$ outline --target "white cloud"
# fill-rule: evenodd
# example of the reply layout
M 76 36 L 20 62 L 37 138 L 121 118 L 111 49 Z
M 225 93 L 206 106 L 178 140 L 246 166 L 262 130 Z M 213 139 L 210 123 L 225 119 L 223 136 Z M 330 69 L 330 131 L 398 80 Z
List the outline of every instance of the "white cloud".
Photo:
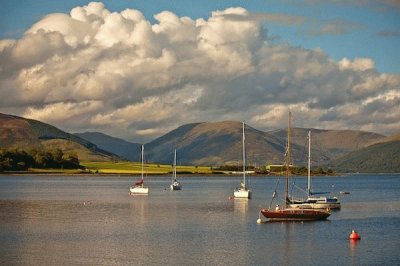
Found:
M 88 118 L 100 111 L 103 106 L 103 103 L 99 101 L 83 101 L 78 103 L 68 102 L 60 102 L 52 104 L 47 104 L 40 108 L 28 107 L 23 114 L 26 117 L 30 117 L 41 121 L 45 121 L 51 124 L 57 125 L 63 128 L 63 125 L 68 124 L 71 126 L 82 126 L 86 123 Z
M 260 129 L 271 129 L 285 126 L 285 117 L 289 107 L 297 114 L 296 126 L 328 128 L 359 128 L 387 134 L 398 132 L 399 122 L 392 118 L 399 115 L 399 101 L 400 75 L 376 73 L 374 62 L 368 58 L 342 59 L 336 63 L 320 49 L 309 50 L 284 44 L 272 44 L 263 28 L 263 18 L 270 21 L 282 19 L 293 22 L 292 17 L 273 17 L 269 14 L 253 14 L 242 8 L 238 7 L 213 12 L 211 17 L 195 19 L 178 16 L 168 10 L 154 15 L 156 23 L 149 22 L 139 10 L 127 9 L 121 12 L 111 12 L 101 3 L 90 3 L 85 6 L 73 8 L 69 14 L 49 14 L 35 24 L 18 40 L 0 40 L 0 112 L 11 110 L 16 114 L 48 122 L 70 131 L 100 130 L 113 135 L 138 141 L 153 139 L 183 124 L 201 121 L 243 120 Z
M 369 58 L 356 58 L 352 61 L 346 58 L 342 58 L 338 63 L 341 70 L 346 70 L 351 69 L 357 71 L 363 71 L 376 68 L 375 67 L 375 65 L 373 61 Z

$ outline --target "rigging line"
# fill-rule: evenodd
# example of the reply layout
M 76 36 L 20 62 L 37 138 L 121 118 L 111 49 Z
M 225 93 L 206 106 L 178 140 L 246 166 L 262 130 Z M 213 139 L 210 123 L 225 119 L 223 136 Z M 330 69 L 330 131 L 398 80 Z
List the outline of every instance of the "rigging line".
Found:
M 273 201 L 277 194 L 277 189 L 280 181 L 280 177 L 278 177 L 275 187 L 272 198 L 269 205 L 269 209 L 271 209 L 271 208 Z
M 307 191 L 302 188 L 298 186 L 293 183 L 293 185 L 296 189 L 301 191 L 305 193 L 306 195 L 307 193 Z M 293 188 L 292 189 L 293 191 Z

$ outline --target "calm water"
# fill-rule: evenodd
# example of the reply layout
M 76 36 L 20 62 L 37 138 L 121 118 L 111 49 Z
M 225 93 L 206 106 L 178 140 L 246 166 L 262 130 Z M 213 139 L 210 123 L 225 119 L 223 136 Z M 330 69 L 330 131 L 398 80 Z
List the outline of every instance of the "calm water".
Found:
M 150 196 L 128 196 L 128 188 L 133 179 L 126 177 L 42 176 L 0 176 L 0 265 L 161 265 L 369 265 L 400 265 L 400 175 L 352 176 L 314 178 L 314 187 L 338 193 L 342 203 L 342 209 L 333 213 L 328 221 L 310 222 L 270 223 L 256 224 L 260 208 L 268 205 L 277 179 L 270 177 L 251 177 L 250 183 L 254 196 L 250 201 L 228 199 L 239 182 L 240 177 L 180 177 L 184 190 L 172 192 L 168 190 L 170 177 L 151 177 L 147 179 L 150 190 Z M 354 244 L 347 239 L 353 227 L 361 234 L 362 239 Z M 298 179 L 295 184 L 304 187 L 304 182 Z M 340 195 L 338 191 L 350 191 L 349 195 Z

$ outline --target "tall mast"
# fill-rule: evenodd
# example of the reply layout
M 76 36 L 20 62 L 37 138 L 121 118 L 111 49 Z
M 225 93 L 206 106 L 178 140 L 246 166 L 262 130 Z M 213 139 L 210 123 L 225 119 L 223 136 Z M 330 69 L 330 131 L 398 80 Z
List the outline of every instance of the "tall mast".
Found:
M 308 195 L 309 197 L 311 194 L 311 162 L 311 131 L 309 131 L 308 134 L 308 185 L 307 189 Z
M 141 178 L 143 181 L 144 175 L 144 145 L 142 145 L 141 148 L 141 160 L 142 158 L 141 167 Z
M 176 179 L 176 148 L 174 154 L 173 170 L 173 177 L 175 181 Z
M 286 161 L 286 177 L 285 200 L 285 205 L 286 209 L 289 201 L 288 189 L 289 191 L 289 183 L 290 165 L 291 151 L 290 147 L 291 139 L 290 141 L 291 119 L 291 113 L 289 110 L 288 123 L 288 131 L 287 142 Z
M 242 141 L 243 153 L 242 157 L 243 155 L 243 180 L 245 190 L 247 188 L 246 179 L 246 168 L 245 151 L 245 124 L 246 123 L 242 122 Z

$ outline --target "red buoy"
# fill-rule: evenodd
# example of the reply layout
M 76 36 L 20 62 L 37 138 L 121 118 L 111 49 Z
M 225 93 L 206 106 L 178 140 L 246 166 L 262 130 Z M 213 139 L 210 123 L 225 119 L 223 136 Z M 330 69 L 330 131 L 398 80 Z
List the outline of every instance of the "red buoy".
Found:
M 350 233 L 349 239 L 354 240 L 360 240 L 361 238 L 359 234 L 354 230 L 352 230 L 351 235 Z

